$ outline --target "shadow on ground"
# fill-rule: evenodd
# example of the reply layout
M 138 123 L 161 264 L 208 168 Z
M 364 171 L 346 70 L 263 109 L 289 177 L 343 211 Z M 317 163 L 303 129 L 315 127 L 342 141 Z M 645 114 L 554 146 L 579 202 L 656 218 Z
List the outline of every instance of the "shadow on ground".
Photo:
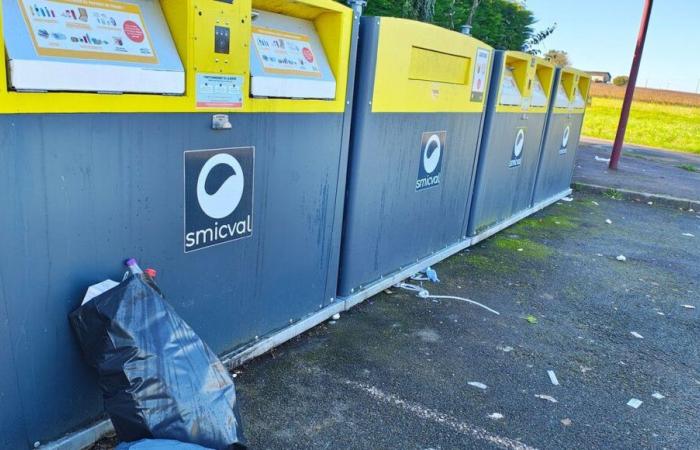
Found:
M 317 449 L 334 448 L 381 449 L 535 448 L 697 448 L 700 444 L 700 392 L 699 311 L 682 305 L 700 306 L 700 218 L 695 213 L 580 194 L 572 203 L 561 203 L 436 266 L 443 283 L 428 287 L 432 293 L 468 297 L 500 311 L 500 317 L 462 302 L 424 300 L 402 290 L 381 294 L 343 315 L 337 323 L 326 323 L 236 371 L 246 434 L 253 449 Z M 637 410 L 626 405 L 632 397 L 644 401 Z M 561 385 L 553 385 L 546 371 L 554 370 Z M 467 384 L 475 381 L 487 385 L 485 390 Z M 550 395 L 556 403 L 535 396 Z M 618 255 L 626 256 L 627 262 L 616 261 Z M 536 324 L 524 319 L 531 314 Z M 502 419 L 489 418 L 496 412 Z

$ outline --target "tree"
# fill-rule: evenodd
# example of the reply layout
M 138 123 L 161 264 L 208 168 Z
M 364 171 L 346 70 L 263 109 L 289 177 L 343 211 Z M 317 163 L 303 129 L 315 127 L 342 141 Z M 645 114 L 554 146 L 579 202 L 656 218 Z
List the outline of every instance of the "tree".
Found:
M 567 67 L 572 66 L 567 52 L 558 50 L 549 50 L 544 56 L 545 59 L 559 66 L 563 67 Z
M 556 24 L 538 32 L 532 28 L 536 21 L 533 13 L 527 9 L 524 3 L 511 0 L 369 0 L 364 15 L 399 17 L 430 22 L 452 30 L 459 31 L 463 25 L 467 25 L 471 22 L 473 36 L 497 49 L 521 50 L 536 54 L 540 52 L 535 47 L 555 30 Z
M 627 76 L 618 76 L 612 79 L 612 81 L 614 85 L 619 86 L 625 86 L 627 85 L 629 81 L 629 77 Z

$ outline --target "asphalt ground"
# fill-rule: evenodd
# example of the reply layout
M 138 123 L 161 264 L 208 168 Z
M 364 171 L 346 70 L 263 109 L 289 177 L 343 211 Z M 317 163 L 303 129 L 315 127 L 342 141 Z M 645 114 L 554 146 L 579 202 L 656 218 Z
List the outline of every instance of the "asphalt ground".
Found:
M 700 213 L 588 194 L 576 194 L 573 202 L 561 202 L 436 266 L 442 283 L 425 285 L 431 294 L 459 296 L 483 303 L 501 313 L 496 315 L 463 301 L 418 298 L 414 292 L 393 288 L 346 312 L 337 322 L 327 322 L 234 371 L 246 435 L 252 449 L 586 449 L 700 449 Z M 632 398 L 643 401 L 637 409 L 626 405 Z M 547 371 L 553 370 L 560 385 L 553 385 Z M 111 448 L 107 440 L 98 448 Z M 485 389 L 468 383 L 483 383 Z
M 422 299 L 403 289 L 392 289 L 345 313 L 337 323 L 327 322 L 238 370 L 236 379 L 247 436 L 253 449 L 427 449 L 510 448 L 577 449 L 700 448 L 700 308 L 700 297 L 700 213 L 583 194 L 571 202 L 561 202 L 482 243 L 435 266 L 442 283 L 426 286 L 431 294 L 460 296 L 478 301 L 500 312 L 498 316 L 462 301 Z M 636 409 L 626 405 L 633 397 L 644 402 Z M 560 385 L 553 385 L 546 371 L 553 370 Z M 483 383 L 487 389 L 473 387 L 469 382 Z M 554 402 L 536 396 L 552 396 Z
M 610 157 L 612 147 L 610 143 L 585 137 L 577 150 L 574 182 L 628 190 L 641 193 L 647 193 L 700 202 L 700 155 L 655 149 L 631 145 L 625 146 L 617 171 L 609 171 L 607 162 L 595 159 L 605 159 Z

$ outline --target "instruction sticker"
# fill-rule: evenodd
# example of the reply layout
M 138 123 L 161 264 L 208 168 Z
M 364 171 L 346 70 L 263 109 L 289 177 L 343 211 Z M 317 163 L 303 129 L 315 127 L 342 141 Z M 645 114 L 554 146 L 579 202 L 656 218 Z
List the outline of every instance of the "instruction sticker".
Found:
M 242 90 L 243 80 L 243 76 L 236 76 L 209 74 L 203 74 L 199 73 L 196 78 L 196 106 L 199 108 L 241 108 L 243 104 Z
M 483 100 L 487 82 L 488 64 L 490 56 L 490 50 L 479 48 L 477 52 L 475 60 L 475 65 L 472 85 L 471 102 L 479 102 Z
M 150 63 L 157 64 L 158 60 L 138 5 L 116 1 L 82 0 L 19 0 L 24 18 L 38 55 L 74 58 Z
M 321 73 L 316 56 L 313 51 L 310 41 L 309 36 L 261 27 L 253 27 L 253 40 L 257 55 L 266 73 L 301 75 L 309 77 L 321 77 Z

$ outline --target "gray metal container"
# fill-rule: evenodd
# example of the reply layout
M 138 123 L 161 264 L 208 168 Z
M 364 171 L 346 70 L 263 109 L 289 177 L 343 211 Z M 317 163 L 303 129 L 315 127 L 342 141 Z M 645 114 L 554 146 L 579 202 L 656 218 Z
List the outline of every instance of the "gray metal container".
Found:
M 547 112 L 544 106 L 537 112 L 530 111 L 527 105 L 528 99 L 524 96 L 522 110 L 514 111 L 515 107 L 500 111 L 500 86 L 504 83 L 505 61 L 508 52 L 497 51 L 494 60 L 480 153 L 477 169 L 472 206 L 468 228 L 468 237 L 475 237 L 490 234 L 495 230 L 528 213 L 532 206 L 532 199 L 538 168 Z
M 373 99 L 380 33 L 387 22 L 395 23 L 398 19 L 364 17 L 361 24 L 355 97 L 341 256 L 339 296 L 363 298 L 393 283 L 392 276 L 407 268 L 416 267 L 447 248 L 468 244 L 465 233 L 483 112 L 373 112 Z

